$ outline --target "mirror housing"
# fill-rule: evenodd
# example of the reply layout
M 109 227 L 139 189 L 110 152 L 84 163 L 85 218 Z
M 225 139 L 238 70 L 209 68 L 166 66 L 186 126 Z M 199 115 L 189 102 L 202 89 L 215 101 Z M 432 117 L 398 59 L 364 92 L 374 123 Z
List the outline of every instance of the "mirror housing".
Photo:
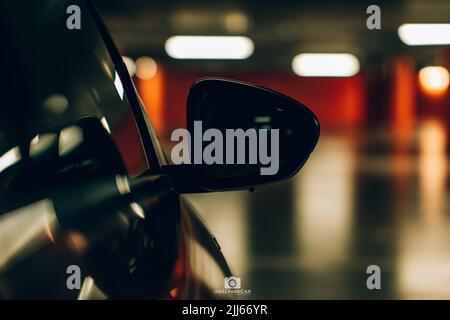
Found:
M 187 101 L 187 129 L 177 129 L 172 133 L 171 140 L 179 143 L 173 147 L 171 154 L 173 164 L 166 168 L 172 176 L 174 186 L 179 192 L 186 193 L 246 189 L 287 179 L 296 173 L 303 165 L 316 145 L 319 135 L 319 123 L 314 114 L 302 104 L 280 93 L 255 85 L 233 80 L 214 78 L 203 78 L 194 83 L 190 89 Z

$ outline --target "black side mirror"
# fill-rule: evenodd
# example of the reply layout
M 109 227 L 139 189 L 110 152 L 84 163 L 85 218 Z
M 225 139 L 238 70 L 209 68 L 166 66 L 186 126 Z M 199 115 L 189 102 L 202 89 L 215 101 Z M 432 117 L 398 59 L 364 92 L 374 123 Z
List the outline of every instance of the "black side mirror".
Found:
M 302 104 L 288 97 L 274 91 L 254 85 L 233 80 L 210 78 L 205 78 L 194 83 L 189 92 L 187 103 L 187 132 L 173 131 L 171 140 L 179 143 L 172 149 L 172 160 L 175 164 L 170 167 L 175 187 L 181 192 L 194 192 L 252 188 L 258 185 L 281 181 L 294 175 L 303 165 L 316 145 L 319 135 L 319 124 L 314 114 Z

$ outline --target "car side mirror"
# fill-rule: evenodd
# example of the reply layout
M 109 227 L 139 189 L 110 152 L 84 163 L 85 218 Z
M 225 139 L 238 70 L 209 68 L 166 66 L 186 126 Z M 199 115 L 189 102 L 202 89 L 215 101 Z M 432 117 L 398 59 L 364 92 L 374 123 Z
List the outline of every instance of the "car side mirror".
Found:
M 302 104 L 277 92 L 258 86 L 233 80 L 210 78 L 205 78 L 194 83 L 190 89 L 187 101 L 187 129 L 178 129 L 172 132 L 171 140 L 177 144 L 172 148 L 171 157 L 174 164 L 169 167 L 175 188 L 183 193 L 253 188 L 257 186 L 287 179 L 296 173 L 303 165 L 316 145 L 319 135 L 319 123 L 314 114 Z

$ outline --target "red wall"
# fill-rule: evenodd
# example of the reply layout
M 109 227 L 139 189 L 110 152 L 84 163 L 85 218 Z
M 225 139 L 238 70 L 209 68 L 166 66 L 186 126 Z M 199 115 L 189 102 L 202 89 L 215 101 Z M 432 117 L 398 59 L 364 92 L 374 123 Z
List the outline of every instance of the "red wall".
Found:
M 160 106 L 163 117 L 167 122 L 169 132 L 175 128 L 185 127 L 185 107 L 187 94 L 190 87 L 195 80 L 207 76 L 216 76 L 236 79 L 257 84 L 283 93 L 301 102 L 314 111 L 323 126 L 333 125 L 354 125 L 360 123 L 365 117 L 365 97 L 363 77 L 359 75 L 349 78 L 304 78 L 289 74 L 276 73 L 272 74 L 216 74 L 210 74 L 164 70 L 164 103 Z
M 398 57 L 383 65 L 373 67 L 349 78 L 311 78 L 299 77 L 290 73 L 206 73 L 178 69 L 174 70 L 158 66 L 158 74 L 154 79 L 143 81 L 135 78 L 136 83 L 149 115 L 160 137 L 164 139 L 176 128 L 185 127 L 186 100 L 188 91 L 193 82 L 200 78 L 209 76 L 236 79 L 257 84 L 283 93 L 301 102 L 310 108 L 318 117 L 322 128 L 367 125 L 377 126 L 388 125 L 394 129 L 406 130 L 414 129 L 421 118 L 434 117 L 447 122 L 447 128 L 450 127 L 450 97 L 448 93 L 438 98 L 431 98 L 427 96 L 417 87 L 417 67 L 415 61 L 408 57 Z M 450 49 L 443 56 L 443 65 L 450 68 Z

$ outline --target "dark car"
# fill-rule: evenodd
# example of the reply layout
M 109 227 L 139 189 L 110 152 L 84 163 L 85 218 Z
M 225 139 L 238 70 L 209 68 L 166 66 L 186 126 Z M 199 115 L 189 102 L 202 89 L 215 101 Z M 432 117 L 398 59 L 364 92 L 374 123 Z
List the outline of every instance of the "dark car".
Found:
M 318 121 L 309 110 L 297 102 L 270 90 L 232 80 L 218 79 L 202 79 L 194 84 L 189 94 L 187 124 L 189 132 L 193 132 L 194 121 L 203 121 L 205 128 L 216 128 L 222 132 L 229 128 L 256 128 L 255 117 L 265 117 L 264 128 L 280 130 L 278 171 L 272 175 L 260 175 L 261 164 L 171 164 L 162 149 L 120 55 L 91 2 L 58 0 L 54 1 L 1 1 L 0 6 L 1 73 L 0 142 L 0 299 L 27 298 L 87 299 L 92 298 L 223 298 L 212 293 L 212 289 L 223 289 L 224 278 L 232 276 L 218 244 L 187 201 L 179 194 L 253 188 L 259 185 L 286 179 L 299 170 L 316 144 L 319 133 Z M 68 6 L 77 6 L 81 13 L 81 29 L 67 28 Z M 81 271 L 81 285 L 74 275 Z

